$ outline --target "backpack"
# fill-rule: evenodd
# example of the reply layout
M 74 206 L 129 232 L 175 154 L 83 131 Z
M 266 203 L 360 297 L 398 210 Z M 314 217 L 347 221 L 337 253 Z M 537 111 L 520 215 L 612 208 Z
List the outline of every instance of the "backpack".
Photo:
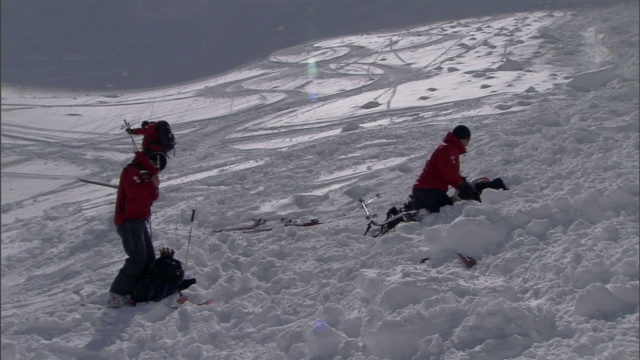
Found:
M 176 142 L 168 121 L 161 120 L 156 122 L 156 129 L 159 135 L 160 140 L 157 143 L 157 145 L 161 146 L 164 152 L 166 153 L 172 150 L 174 150 Z
M 174 258 L 160 257 L 153 262 L 147 274 L 135 287 L 131 295 L 132 300 L 136 302 L 141 302 L 158 301 L 178 291 L 178 292 L 187 288 L 191 285 L 195 283 L 195 279 L 184 279 L 184 273 L 180 261 Z

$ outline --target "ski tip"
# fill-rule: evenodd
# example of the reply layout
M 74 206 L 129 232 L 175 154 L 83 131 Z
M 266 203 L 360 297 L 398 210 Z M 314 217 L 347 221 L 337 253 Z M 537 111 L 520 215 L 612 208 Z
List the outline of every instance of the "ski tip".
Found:
M 473 266 L 477 264 L 477 262 L 473 257 L 469 256 L 462 255 L 461 253 L 457 253 L 458 256 L 465 265 L 468 268 L 472 268 Z
M 473 258 L 469 256 L 467 256 L 468 263 L 468 267 L 470 268 L 477 264 L 477 261 Z
M 210 305 L 215 303 L 215 299 L 213 297 L 205 301 L 198 304 L 196 305 L 201 306 L 206 305 Z

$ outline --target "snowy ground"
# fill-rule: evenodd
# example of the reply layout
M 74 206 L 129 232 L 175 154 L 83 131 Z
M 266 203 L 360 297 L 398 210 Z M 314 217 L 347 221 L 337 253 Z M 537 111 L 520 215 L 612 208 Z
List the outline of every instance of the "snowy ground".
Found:
M 266 59 L 221 76 L 168 88 L 121 92 L 86 93 L 2 86 L 2 359 L 464 359 L 639 359 L 639 156 L 638 3 L 605 9 L 524 13 L 462 20 L 327 40 L 276 52 Z M 76 181 L 77 176 L 115 183 L 123 166 L 132 158 L 132 142 L 123 130 L 123 118 L 137 125 L 144 120 L 168 119 L 178 139 L 177 152 L 162 175 L 161 197 L 153 206 L 152 230 L 156 247 L 172 246 L 199 283 L 186 291 L 194 303 L 215 296 L 215 305 L 170 307 L 169 301 L 120 310 L 103 309 L 109 286 L 125 257 L 112 222 L 115 190 Z M 383 217 L 390 206 L 402 205 L 429 155 L 448 131 L 461 122 L 473 130 L 468 154 L 461 160 L 464 176 L 502 177 L 511 191 L 485 191 L 482 203 L 462 202 L 415 223 L 403 224 L 382 238 L 363 236 L 367 223 L 356 199 L 381 194 L 368 208 Z M 251 218 L 279 218 L 322 219 L 323 225 L 306 228 L 276 226 L 272 231 L 257 233 L 213 233 L 214 229 L 251 223 Z M 471 255 L 480 261 L 471 271 L 463 267 L 454 252 Z

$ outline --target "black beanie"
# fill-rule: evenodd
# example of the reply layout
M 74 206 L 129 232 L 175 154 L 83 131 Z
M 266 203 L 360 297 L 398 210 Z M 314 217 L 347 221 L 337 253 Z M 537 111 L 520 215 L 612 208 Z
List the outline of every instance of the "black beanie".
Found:
M 469 140 L 471 135 L 469 128 L 464 125 L 459 125 L 454 128 L 452 132 L 458 139 L 463 140 Z
M 166 167 L 167 163 L 167 158 L 165 154 L 159 152 L 149 153 L 148 157 L 155 166 L 161 171 Z

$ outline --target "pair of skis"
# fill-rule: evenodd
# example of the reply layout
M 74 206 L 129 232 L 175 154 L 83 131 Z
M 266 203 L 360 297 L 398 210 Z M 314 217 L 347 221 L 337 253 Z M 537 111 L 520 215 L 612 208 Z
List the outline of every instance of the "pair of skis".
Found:
M 233 232 L 241 232 L 248 233 L 265 232 L 273 230 L 276 227 L 270 223 L 272 220 L 261 218 L 252 219 L 253 223 L 249 225 L 216 229 L 213 230 L 214 233 Z M 319 219 L 313 219 L 302 222 L 298 220 L 285 217 L 279 218 L 280 224 L 286 227 L 290 226 L 301 227 L 308 227 L 323 224 Z M 361 209 L 365 210 L 365 218 L 370 219 L 377 216 L 377 214 L 373 214 L 367 209 L 367 204 L 382 196 L 378 192 L 375 196 L 369 199 L 359 198 L 358 201 L 359 205 L 354 211 Z
M 268 224 L 269 219 L 257 218 L 259 219 L 253 219 L 253 224 L 245 226 L 232 227 L 217 229 L 212 230 L 214 233 L 231 232 L 242 232 L 247 233 L 264 232 L 273 230 L 277 224 L 275 225 Z M 313 219 L 306 221 L 302 222 L 294 219 L 284 217 L 279 219 L 279 224 L 287 227 L 291 226 L 300 227 L 308 227 L 318 225 L 323 223 L 318 219 Z
M 170 306 L 173 308 L 177 308 L 181 305 L 187 303 L 189 299 L 188 296 L 184 295 L 179 298 L 176 301 L 177 304 L 173 305 Z M 200 306 L 209 305 L 216 303 L 214 297 L 212 297 L 200 303 L 192 303 L 196 306 Z
M 204 301 L 200 302 L 193 302 L 189 301 L 189 297 L 187 295 L 183 295 L 176 299 L 174 304 L 172 299 L 172 303 L 168 306 L 174 309 L 176 309 L 185 303 L 189 303 L 195 306 L 202 306 L 215 304 L 215 298 L 211 297 Z M 132 306 L 125 306 L 128 307 L 136 307 L 143 306 L 148 304 L 159 303 L 154 301 L 149 301 L 147 302 L 140 302 L 136 303 Z M 105 306 L 101 306 L 97 309 L 113 309 Z M 81 304 L 81 306 L 85 306 L 87 304 Z M 120 309 L 119 307 L 114 309 Z M 161 302 L 164 300 L 160 300 Z

